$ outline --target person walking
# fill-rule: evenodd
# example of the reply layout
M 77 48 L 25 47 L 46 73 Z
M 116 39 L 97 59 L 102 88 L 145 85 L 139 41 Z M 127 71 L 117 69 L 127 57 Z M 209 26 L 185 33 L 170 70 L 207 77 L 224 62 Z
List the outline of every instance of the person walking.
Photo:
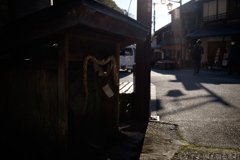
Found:
M 199 75 L 199 72 L 201 64 L 202 54 L 204 54 L 204 48 L 201 46 L 202 42 L 199 38 L 197 42 L 196 43 L 198 44 L 194 45 L 193 49 L 193 53 L 194 69 L 194 75 Z
M 236 70 L 238 74 L 239 75 L 240 75 L 239 68 L 239 64 L 238 66 L 239 60 L 239 48 L 237 43 L 236 45 L 236 41 L 233 39 L 231 43 L 231 45 L 232 45 L 230 49 L 229 60 L 229 66 L 228 75 L 232 75 L 232 67 L 233 65 Z

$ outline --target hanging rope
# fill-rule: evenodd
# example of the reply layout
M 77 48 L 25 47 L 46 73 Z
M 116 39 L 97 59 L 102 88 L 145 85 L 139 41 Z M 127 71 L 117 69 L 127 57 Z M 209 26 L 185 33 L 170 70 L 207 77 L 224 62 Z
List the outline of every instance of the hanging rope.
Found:
M 114 57 L 115 56 L 111 56 L 106 60 L 97 60 L 95 57 L 91 56 L 87 56 L 84 61 L 83 72 L 84 73 L 83 77 L 83 81 L 85 93 L 84 111 L 85 112 L 87 104 L 88 96 L 89 92 L 88 94 L 87 79 L 87 67 L 89 60 L 90 60 L 97 63 L 97 64 L 102 66 L 110 62 L 110 60 L 113 66 L 113 72 L 115 85 L 119 86 L 118 85 L 118 79 L 119 79 L 117 70 L 116 61 Z

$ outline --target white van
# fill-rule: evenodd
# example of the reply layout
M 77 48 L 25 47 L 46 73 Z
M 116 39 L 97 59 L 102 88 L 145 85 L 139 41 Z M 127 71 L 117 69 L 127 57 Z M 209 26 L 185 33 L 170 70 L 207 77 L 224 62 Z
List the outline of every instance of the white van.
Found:
M 128 46 L 124 48 L 121 48 L 120 51 L 120 69 L 126 69 L 131 71 L 131 73 L 133 69 L 133 65 L 135 65 L 135 59 L 136 49 L 136 45 L 130 45 L 132 46 Z

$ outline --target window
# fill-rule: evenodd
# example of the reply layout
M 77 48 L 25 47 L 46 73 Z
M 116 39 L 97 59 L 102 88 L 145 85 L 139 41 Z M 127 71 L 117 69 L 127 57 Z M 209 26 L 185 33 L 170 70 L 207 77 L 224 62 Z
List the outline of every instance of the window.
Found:
M 122 48 L 120 51 L 120 55 L 125 56 L 132 56 L 133 55 L 132 48 Z
M 228 9 L 228 16 L 230 17 L 227 17 L 233 19 L 234 18 L 238 18 L 239 16 L 240 5 L 240 1 L 238 0 L 231 0 L 230 2 L 229 0 Z
M 227 5 L 227 0 L 218 0 L 218 14 L 222 14 L 226 13 Z
M 217 7 L 216 4 L 217 4 L 216 1 L 212 1 L 210 2 L 209 3 L 209 16 L 213 16 L 216 15 L 217 8 L 215 7 Z

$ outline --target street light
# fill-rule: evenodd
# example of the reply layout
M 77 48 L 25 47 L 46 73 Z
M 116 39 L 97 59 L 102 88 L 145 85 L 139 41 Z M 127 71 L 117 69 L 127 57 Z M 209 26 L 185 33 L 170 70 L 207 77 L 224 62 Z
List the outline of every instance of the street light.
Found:
M 173 4 L 171 3 L 170 2 L 167 6 L 168 10 L 172 10 L 172 8 Z
M 182 23 L 182 19 L 183 21 L 182 16 L 182 0 L 178 1 L 170 0 L 167 1 L 171 2 L 180 3 L 180 27 L 181 25 L 180 30 L 180 66 L 182 66 L 182 25 L 183 27 Z M 171 3 L 167 4 L 167 6 L 168 10 L 172 10 L 172 8 L 173 4 Z M 161 3 L 164 4 L 166 3 L 166 0 L 161 0 Z
M 161 3 L 164 4 L 166 3 L 166 0 L 161 0 Z

